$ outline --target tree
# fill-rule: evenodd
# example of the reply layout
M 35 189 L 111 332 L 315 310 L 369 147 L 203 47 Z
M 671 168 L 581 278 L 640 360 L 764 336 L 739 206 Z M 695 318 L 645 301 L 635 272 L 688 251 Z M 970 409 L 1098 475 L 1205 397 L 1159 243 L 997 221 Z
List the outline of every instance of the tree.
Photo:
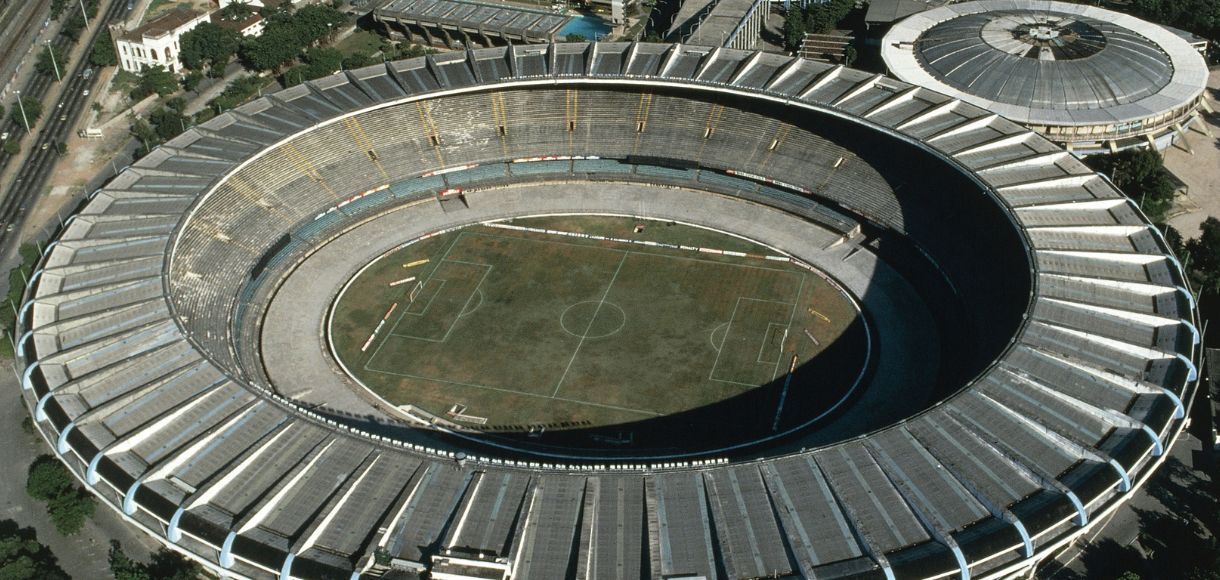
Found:
M 175 76 L 163 67 L 158 65 L 146 69 L 141 73 L 139 81 L 130 94 L 131 98 L 137 101 L 155 93 L 159 96 L 165 96 L 174 92 L 178 89 L 178 82 Z
M 1214 217 L 1207 217 L 1200 226 L 1201 233 L 1199 237 L 1190 240 L 1185 244 L 1186 252 L 1189 258 L 1188 266 L 1201 293 L 1214 294 L 1220 292 L 1220 220 Z
M 65 535 L 75 534 L 83 527 L 84 523 L 94 513 L 95 503 L 83 488 L 76 485 L 74 480 L 64 465 L 50 455 L 41 455 L 31 466 L 28 472 L 26 490 L 31 497 L 47 502 L 49 515 L 57 531 Z
M 30 97 L 20 97 L 20 106 L 12 107 L 9 111 L 9 118 L 16 126 L 25 127 L 26 119 L 31 129 L 35 126 L 42 113 L 42 106 L 40 101 Z M 24 109 L 24 119 L 22 112 Z
M 108 554 L 108 560 L 110 571 L 116 580 L 151 580 L 151 577 L 148 573 L 145 566 L 126 555 L 122 548 L 120 543 L 116 540 L 112 540 Z
M 1115 154 L 1091 156 L 1085 160 L 1091 168 L 1108 176 L 1114 184 L 1128 196 L 1135 201 L 1154 223 L 1160 223 L 1164 221 L 1173 204 L 1173 195 L 1176 187 L 1171 175 L 1164 167 L 1160 154 L 1150 149 L 1129 149 Z
M 791 52 L 799 50 L 806 31 L 806 20 L 800 9 L 793 5 L 786 11 L 783 30 L 785 49 Z
M 316 4 L 304 7 L 294 12 L 289 9 L 264 13 L 268 22 L 262 35 L 245 43 L 241 51 L 241 57 L 252 70 L 276 70 L 301 55 L 303 49 L 332 34 L 347 19 L 344 14 L 330 5 Z
M 242 1 L 230 3 L 219 11 L 222 19 L 230 21 L 242 21 L 254 14 L 254 10 L 250 5 Z
M 181 83 L 184 90 L 189 91 L 195 91 L 198 87 L 200 83 L 204 78 L 204 74 L 199 71 L 191 71 L 183 77 Z
M 259 71 L 271 70 L 297 58 L 303 45 L 294 29 L 290 27 L 268 25 L 263 34 L 245 43 L 241 50 L 241 56 L 249 68 Z
M 844 65 L 850 67 L 857 60 L 858 54 L 854 46 L 850 45 L 845 46 L 844 59 Z
M 380 60 L 374 60 L 374 58 L 362 52 L 356 52 L 344 57 L 342 64 L 342 68 L 348 70 L 360 68 L 372 65 L 380 62 Z
M 73 535 L 82 529 L 85 522 L 93 515 L 96 505 L 94 499 L 82 489 L 77 489 L 54 498 L 48 502 L 49 515 L 57 531 L 66 536 Z
M 313 4 L 301 8 L 292 15 L 292 21 L 294 26 L 308 45 L 329 36 L 335 29 L 346 21 L 346 16 L 337 9 L 332 6 L 324 4 Z
M 568 33 L 564 38 L 564 42 L 584 42 L 587 40 L 585 36 L 575 33 Z
M 3 147 L 3 151 L 7 154 L 11 155 L 15 155 L 19 154 L 21 150 L 20 143 L 17 139 L 12 139 L 5 141 Z
M 70 491 L 75 483 L 72 477 L 63 464 L 50 455 L 42 455 L 35 460 L 28 470 L 26 490 L 31 497 L 44 501 L 48 501 Z
M 108 557 L 110 571 L 116 580 L 195 580 L 202 572 L 202 568 L 197 564 L 172 551 L 162 548 L 153 555 L 149 564 L 143 564 L 132 559 L 123 552 L 120 542 L 112 541 Z
M 204 22 L 182 35 L 180 39 L 180 46 L 179 57 L 186 68 L 194 70 L 202 70 L 204 66 L 213 67 L 222 67 L 237 53 L 241 43 L 241 35 L 236 31 L 213 24 L 209 22 Z M 227 8 L 234 6 L 230 4 Z
M 0 523 L 0 578 L 7 580 L 67 580 L 68 576 L 58 565 L 55 557 L 48 548 L 39 543 L 35 531 L 31 528 L 19 528 L 14 520 L 5 520 Z
M 67 4 L 67 0 L 51 0 L 50 18 L 57 21 Z
M 37 73 L 59 79 L 67 72 L 67 58 L 59 48 L 49 45 L 44 47 L 38 56 L 34 68 Z
M 98 35 L 91 49 L 89 57 L 89 61 L 92 65 L 101 67 L 108 66 L 116 66 L 118 63 L 118 57 L 115 51 L 113 40 L 108 29 L 103 29 Z
M 171 108 L 160 108 L 149 114 L 149 122 L 153 127 L 159 142 L 164 142 L 169 140 L 183 132 L 189 123 L 189 119 L 182 115 L 180 110 L 175 110 Z

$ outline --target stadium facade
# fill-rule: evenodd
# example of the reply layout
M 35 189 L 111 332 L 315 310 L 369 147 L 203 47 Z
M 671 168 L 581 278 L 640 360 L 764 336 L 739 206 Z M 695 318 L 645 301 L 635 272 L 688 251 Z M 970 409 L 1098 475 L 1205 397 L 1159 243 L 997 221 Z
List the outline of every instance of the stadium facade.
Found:
M 1110 152 L 1133 147 L 1168 148 L 1199 116 L 1207 81 L 1207 67 L 1200 53 L 1179 34 L 1132 16 L 1089 5 L 1021 0 L 981 0 L 956 3 L 915 14 L 894 25 L 882 40 L 882 56 L 889 72 L 898 78 L 955 97 L 1018 122 L 1079 154 Z
M 937 92 L 868 73 L 773 54 L 672 45 L 572 43 L 443 54 L 344 72 L 265 96 L 189 130 L 117 175 L 67 222 L 30 281 L 19 318 L 24 399 L 50 447 L 103 503 L 149 535 L 232 578 L 376 578 L 392 573 L 475 578 L 1005 577 L 1024 572 L 1104 519 L 1146 480 L 1182 431 L 1196 387 L 1199 350 L 1194 301 L 1182 271 L 1160 234 L 1121 193 L 1061 148 L 1014 122 Z M 825 442 L 680 458 L 579 459 L 482 445 L 475 439 L 399 424 L 390 416 L 339 411 L 350 391 L 329 360 L 312 305 L 281 299 L 293 285 L 329 289 L 395 240 L 449 225 L 540 212 L 603 211 L 686 219 L 740 233 L 800 256 L 832 255 L 844 272 L 841 278 L 873 318 L 885 318 L 886 288 L 934 271 L 928 308 L 948 299 L 940 344 L 939 393 L 914 412 L 918 357 L 903 358 L 903 328 L 878 322 L 883 355 L 868 389 L 905 410 Z M 276 350 L 304 344 L 315 356 L 293 359 L 299 379 L 277 376 Z M 615 199 L 590 182 L 636 184 L 649 194 Z M 457 189 L 468 197 L 468 209 L 443 208 L 436 194 Z M 932 264 L 919 272 L 901 269 L 914 255 Z M 300 325 L 290 337 L 275 334 L 280 323 Z

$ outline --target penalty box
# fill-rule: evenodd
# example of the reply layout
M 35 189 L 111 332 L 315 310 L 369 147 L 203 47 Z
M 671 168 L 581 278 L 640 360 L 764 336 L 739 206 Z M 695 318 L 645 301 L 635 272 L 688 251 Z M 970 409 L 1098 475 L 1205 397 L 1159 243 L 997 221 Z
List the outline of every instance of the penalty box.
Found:
M 783 349 L 795 311 L 795 303 L 747 297 L 739 297 L 730 316 L 719 350 L 709 374 L 709 380 L 752 386 L 766 384 L 780 374 L 783 358 Z
M 415 295 L 390 334 L 397 337 L 434 342 L 445 342 L 459 319 L 473 304 L 476 308 L 479 288 L 493 269 L 492 265 L 446 259 L 438 264 L 430 275 L 413 294 Z

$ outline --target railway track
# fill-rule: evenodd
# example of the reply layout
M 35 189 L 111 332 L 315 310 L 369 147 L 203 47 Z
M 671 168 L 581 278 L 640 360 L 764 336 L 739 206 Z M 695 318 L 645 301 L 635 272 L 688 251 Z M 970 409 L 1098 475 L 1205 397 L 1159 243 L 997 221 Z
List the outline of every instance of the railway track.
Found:
M 70 70 L 62 70 L 64 87 L 57 104 L 44 104 L 44 113 L 25 163 L 5 189 L 0 206 L 0 222 L 5 226 L 0 231 L 0 248 L 15 241 L 23 224 L 28 207 L 35 202 L 59 156 L 57 145 L 65 142 L 71 129 L 85 112 L 91 91 L 100 75 L 95 75 L 85 78 L 82 73 L 88 67 L 87 58 L 83 57 L 70 65 Z M 112 0 L 104 12 L 91 22 L 88 36 L 81 39 L 88 46 L 93 43 L 97 35 L 106 25 L 124 17 L 128 9 L 128 3 L 122 0 Z M 54 80 L 39 74 L 27 87 L 32 96 L 45 94 Z M 72 44 L 65 37 L 57 36 L 53 44 L 65 50 Z M 11 156 L 5 156 L 0 162 L 1 171 Z

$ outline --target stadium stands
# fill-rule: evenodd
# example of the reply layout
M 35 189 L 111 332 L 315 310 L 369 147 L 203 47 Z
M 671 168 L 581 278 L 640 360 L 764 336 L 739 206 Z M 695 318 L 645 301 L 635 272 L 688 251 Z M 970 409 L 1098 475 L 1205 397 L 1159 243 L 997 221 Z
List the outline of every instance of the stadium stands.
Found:
M 1163 239 L 1118 191 L 1032 133 L 977 108 L 868 73 L 744 51 L 660 45 L 570 43 L 453 53 L 347 71 L 261 98 L 184 133 L 118 176 L 88 203 L 47 250 L 20 311 L 23 394 L 40 430 L 62 460 L 110 507 L 146 532 L 233 578 L 375 577 L 461 568 L 462 557 L 494 563 L 518 577 L 996 577 L 1022 572 L 1099 522 L 1147 478 L 1179 434 L 1197 381 L 1196 313 L 1186 280 Z M 478 188 L 552 176 L 556 181 L 609 180 L 683 187 L 747 199 L 880 247 L 894 246 L 929 263 L 922 275 L 940 277 L 967 322 L 947 344 L 973 344 L 949 360 L 956 378 L 932 406 L 867 436 L 769 456 L 583 461 L 493 451 L 427 434 L 407 441 L 366 427 L 377 420 L 342 420 L 279 395 L 313 386 L 268 384 L 258 368 L 258 321 L 276 285 L 307 252 L 386 212 L 436 211 L 432 197 L 446 187 Z M 648 157 L 686 164 L 641 163 Z

